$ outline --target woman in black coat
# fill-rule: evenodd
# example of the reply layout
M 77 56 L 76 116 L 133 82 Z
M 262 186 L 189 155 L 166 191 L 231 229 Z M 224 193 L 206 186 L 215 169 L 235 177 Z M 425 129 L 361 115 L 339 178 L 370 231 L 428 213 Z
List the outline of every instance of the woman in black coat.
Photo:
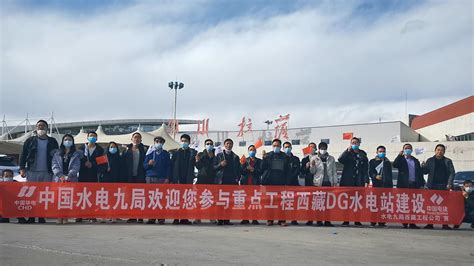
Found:
M 99 181 L 109 183 L 124 183 L 123 165 L 123 161 L 118 146 L 115 142 L 110 142 L 106 151 L 106 154 L 108 161 L 107 167 L 102 177 Z

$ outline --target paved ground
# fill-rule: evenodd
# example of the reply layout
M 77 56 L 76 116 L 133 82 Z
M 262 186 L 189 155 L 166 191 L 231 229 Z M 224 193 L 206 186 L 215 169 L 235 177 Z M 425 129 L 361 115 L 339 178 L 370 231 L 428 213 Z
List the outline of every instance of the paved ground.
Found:
M 473 265 L 474 257 L 474 233 L 466 223 L 460 230 L 452 231 L 436 230 L 413 230 L 403 229 L 398 225 L 392 225 L 385 229 L 373 228 L 310 227 L 303 225 L 283 228 L 278 226 L 268 227 L 264 225 L 254 226 L 235 225 L 231 226 L 218 226 L 209 224 L 193 225 L 145 225 L 120 223 L 116 224 L 79 224 L 57 225 L 52 220 L 45 224 L 24 225 L 16 224 L 0 224 L 0 265 L 117 265 L 140 264 L 150 265 L 177 264 L 207 265 L 212 264 L 275 264 L 292 265 L 367 264 L 373 265 L 388 264 L 400 264 Z

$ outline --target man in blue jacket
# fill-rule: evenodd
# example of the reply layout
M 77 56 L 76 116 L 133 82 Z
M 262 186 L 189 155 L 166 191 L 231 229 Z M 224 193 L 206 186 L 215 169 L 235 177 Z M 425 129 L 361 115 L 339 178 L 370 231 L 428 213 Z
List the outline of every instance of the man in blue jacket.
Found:
M 159 136 L 154 138 L 154 145 L 150 147 L 145 157 L 144 161 L 143 166 L 146 172 L 146 184 L 168 184 L 170 180 L 171 176 L 171 162 L 170 155 L 167 151 L 162 148 L 165 142 L 165 139 Z M 154 219 L 149 219 L 147 224 L 155 224 L 156 220 Z M 163 219 L 158 219 L 158 224 L 164 224 L 165 220 Z

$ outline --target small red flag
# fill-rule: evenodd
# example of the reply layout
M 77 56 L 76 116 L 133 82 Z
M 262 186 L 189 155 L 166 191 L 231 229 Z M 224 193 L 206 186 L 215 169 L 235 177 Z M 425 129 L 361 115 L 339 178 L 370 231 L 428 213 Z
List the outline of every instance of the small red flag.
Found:
M 240 157 L 240 162 L 242 165 L 246 163 L 246 159 L 245 155 L 242 155 L 241 159 Z
M 343 133 L 343 140 L 349 140 L 353 138 L 353 133 Z
M 304 157 L 305 156 L 309 154 L 312 154 L 313 152 L 313 148 L 310 146 L 307 147 L 302 149 Z
M 107 164 L 108 163 L 108 159 L 106 155 L 104 155 L 96 157 L 96 161 L 97 165 Z
M 257 149 L 263 146 L 263 142 L 262 139 L 258 139 L 255 143 L 254 145 L 256 149 Z

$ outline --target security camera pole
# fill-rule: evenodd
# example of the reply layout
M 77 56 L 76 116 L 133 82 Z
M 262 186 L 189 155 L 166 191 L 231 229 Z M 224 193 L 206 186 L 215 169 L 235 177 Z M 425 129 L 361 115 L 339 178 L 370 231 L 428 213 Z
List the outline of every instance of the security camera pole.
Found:
M 175 82 L 171 81 L 168 85 L 170 89 L 175 91 L 174 108 L 173 122 L 174 124 L 173 133 L 173 137 L 175 137 L 177 132 L 176 131 L 177 119 L 176 121 L 177 107 L 177 91 L 184 88 L 184 83 L 176 81 Z

